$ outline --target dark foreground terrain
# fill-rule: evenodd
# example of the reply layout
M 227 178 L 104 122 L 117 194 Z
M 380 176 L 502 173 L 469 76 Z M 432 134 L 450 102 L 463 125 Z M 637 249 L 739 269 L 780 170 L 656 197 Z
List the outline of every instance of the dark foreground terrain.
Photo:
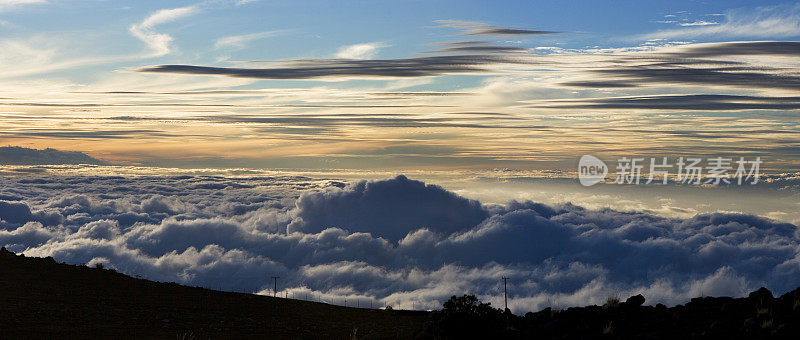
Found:
M 428 317 L 427 312 L 393 311 L 352 308 L 298 300 L 217 291 L 168 283 L 160 283 L 131 277 L 108 270 L 56 263 L 52 258 L 34 258 L 18 256 L 3 249 L 0 253 L 0 339 L 58 338 L 83 338 L 106 339 L 110 338 L 217 339 L 239 338 L 260 339 L 322 339 L 419 338 Z
M 776 298 L 763 287 L 744 298 L 696 298 L 686 304 L 673 307 L 643 305 L 646 299 L 640 295 L 621 301 L 610 299 L 605 305 L 541 311 L 517 316 L 480 302 L 473 296 L 454 297 L 445 303 L 442 310 L 434 312 L 362 309 L 297 300 L 224 292 L 133 278 L 108 270 L 56 263 L 52 258 L 29 258 L 9 252 L 3 248 L 0 252 L 0 338 L 18 339 L 41 338 L 151 338 L 178 339 L 238 338 L 303 339 L 448 338 L 590 339 L 603 338 L 639 339 L 754 338 L 800 339 L 800 288 Z

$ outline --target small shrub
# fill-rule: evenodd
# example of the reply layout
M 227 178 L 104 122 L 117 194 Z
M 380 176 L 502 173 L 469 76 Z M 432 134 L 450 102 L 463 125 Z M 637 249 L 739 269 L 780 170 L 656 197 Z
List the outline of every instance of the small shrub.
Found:
M 435 329 L 440 333 L 435 335 L 440 338 L 464 339 L 467 338 L 496 338 L 504 333 L 506 325 L 506 320 L 501 309 L 493 308 L 490 303 L 483 303 L 474 295 L 464 295 L 460 297 L 453 296 L 443 304 L 443 309 L 432 314 L 436 327 Z
M 611 295 L 613 296 L 609 296 L 603 306 L 604 309 L 614 308 L 618 306 L 620 302 L 620 298 L 616 295 Z
M 603 328 L 602 333 L 602 334 L 606 335 L 610 335 L 613 334 L 613 322 L 614 321 L 610 322 Z
M 771 328 L 773 325 L 773 321 L 774 320 L 770 319 L 762 322 L 761 327 L 763 329 Z
M 176 339 L 179 340 L 194 340 L 195 338 L 194 332 L 188 331 L 176 335 Z
M 757 316 L 760 316 L 771 313 L 770 312 L 770 309 L 765 307 L 763 308 L 758 308 L 756 312 Z

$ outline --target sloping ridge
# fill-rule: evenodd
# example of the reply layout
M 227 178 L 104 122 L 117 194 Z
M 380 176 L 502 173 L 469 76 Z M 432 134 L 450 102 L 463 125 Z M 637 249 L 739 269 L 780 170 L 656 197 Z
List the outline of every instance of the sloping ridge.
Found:
M 4 147 L 0 147 L 0 165 L 75 165 L 80 164 L 103 165 L 109 165 L 104 161 L 100 160 L 78 151 L 63 151 L 50 148 L 40 150 L 15 146 L 8 146 Z
M 120 337 L 181 339 L 234 338 L 348 339 L 413 338 L 422 337 L 428 312 L 392 311 L 346 307 L 306 301 L 218 291 L 134 278 L 109 270 L 55 263 L 52 258 L 33 258 L 17 255 L 2 248 L 0 252 L 0 330 L 3 338 L 103 338 Z
M 421 338 L 466 339 L 470 338 L 555 339 L 603 338 L 620 339 L 742 338 L 755 339 L 797 339 L 800 334 L 800 288 L 776 298 L 764 287 L 742 298 L 718 297 L 695 298 L 685 304 L 672 307 L 643 305 L 646 299 L 638 294 L 623 302 L 610 300 L 603 306 L 570 307 L 564 310 L 546 309 L 517 316 L 486 305 L 482 312 L 470 306 L 445 307 L 442 311 L 430 312 L 352 308 L 307 301 L 219 291 L 134 278 L 109 270 L 56 263 L 52 258 L 33 258 L 17 255 L 2 248 L 0 252 L 0 338 L 20 339 L 43 338 L 152 338 L 175 339 L 263 338 L 272 339 L 410 339 Z

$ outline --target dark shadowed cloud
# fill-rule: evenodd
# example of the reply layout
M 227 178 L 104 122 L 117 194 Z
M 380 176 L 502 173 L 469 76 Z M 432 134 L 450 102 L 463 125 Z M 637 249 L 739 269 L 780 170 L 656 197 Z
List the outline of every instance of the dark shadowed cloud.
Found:
M 583 53 L 569 54 L 574 57 L 585 54 L 600 58 L 603 62 L 576 69 L 590 80 L 566 80 L 560 84 L 572 87 L 599 88 L 620 88 L 646 86 L 672 86 L 685 84 L 722 87 L 726 86 L 773 89 L 787 89 L 794 90 L 800 88 L 800 77 L 796 71 L 785 67 L 756 65 L 730 58 L 745 55 L 782 56 L 795 55 L 800 43 L 792 42 L 741 42 L 706 44 L 684 46 L 669 52 L 640 52 L 616 55 Z M 570 70 L 571 66 L 551 55 L 545 56 L 527 53 L 522 48 L 493 45 L 479 41 L 445 43 L 445 48 L 433 52 L 456 54 L 402 59 L 359 60 L 331 59 L 309 59 L 266 62 L 265 67 L 220 67 L 189 65 L 158 65 L 141 68 L 136 71 L 144 72 L 226 76 L 231 77 L 265 79 L 299 79 L 371 77 L 423 77 L 456 74 L 496 74 L 500 66 L 510 66 L 520 72 L 526 72 L 526 68 L 533 67 L 537 70 Z
M 750 63 L 734 58 L 740 56 L 784 57 L 800 55 L 800 42 L 763 41 L 761 42 L 732 42 L 689 45 L 680 47 L 671 52 L 655 53 L 637 53 L 633 55 L 614 57 L 610 59 L 613 66 L 592 68 L 586 70 L 592 80 L 566 81 L 562 85 L 591 88 L 618 88 L 644 86 L 673 86 L 682 84 L 708 86 L 729 86 L 747 88 L 777 89 L 800 90 L 800 76 L 795 68 L 784 66 L 774 66 L 770 63 L 760 64 Z
M 441 27 L 446 27 L 455 28 L 463 31 L 462 35 L 473 36 L 513 36 L 536 35 L 542 35 L 560 33 L 555 31 L 538 30 L 514 28 L 494 26 L 478 21 L 459 20 L 437 20 Z
M 567 101 L 551 101 L 541 105 L 536 105 L 532 107 L 543 107 L 577 109 L 632 109 L 655 110 L 688 110 L 711 111 L 746 110 L 800 110 L 800 97 L 771 97 L 728 95 L 699 95 L 668 95 L 646 96 L 582 99 L 575 99 Z
M 469 54 L 500 53 L 517 53 L 528 52 L 530 49 L 511 46 L 500 46 L 484 41 L 459 41 L 457 42 L 449 42 L 441 43 L 444 47 L 440 49 L 431 51 L 425 51 L 425 53 L 454 53 Z
M 4 133 L 4 136 L 8 138 L 40 138 L 47 137 L 69 139 L 127 139 L 145 137 L 173 137 L 177 135 L 157 130 L 145 129 L 109 130 L 92 130 L 60 129 L 56 128 L 54 129 L 29 129 Z M 37 163 L 40 164 L 81 164 L 79 163 Z M 103 164 L 89 162 L 84 164 Z M 75 161 L 79 161 L 83 158 L 78 157 Z M 56 158 L 51 161 L 55 161 L 61 158 Z M 68 157 L 63 158 L 68 160 Z M 187 137 L 187 135 L 180 135 Z
M 279 90 L 218 90 L 196 91 L 164 92 L 136 91 L 111 91 L 99 92 L 77 91 L 71 93 L 107 95 L 184 95 L 188 96 L 201 95 L 232 95 L 255 96 L 272 94 L 278 92 L 285 92 L 286 90 L 281 89 Z M 433 91 L 419 92 L 398 92 L 361 92 L 352 95 L 357 95 L 381 97 L 415 97 L 448 96 L 464 96 L 473 95 L 473 93 L 461 92 L 437 92 Z M 296 91 L 301 91 L 301 89 L 296 89 Z
M 794 41 L 754 41 L 752 42 L 735 42 L 715 43 L 699 44 L 691 46 L 682 51 L 677 53 L 680 57 L 707 58 L 712 58 L 722 56 L 751 55 L 772 55 L 795 56 L 800 55 L 800 42 Z
M 255 123 L 287 125 L 310 127 L 317 127 L 349 125 L 380 127 L 436 127 L 440 128 L 449 127 L 476 128 L 520 128 L 500 125 L 493 125 L 489 122 L 474 122 L 477 118 L 469 117 L 408 117 L 402 114 L 398 115 L 384 114 L 378 116 L 367 114 L 337 114 L 328 116 L 324 115 L 272 115 L 268 116 L 260 115 L 241 115 L 209 116 L 204 118 L 210 121 L 233 123 Z M 492 116 L 491 120 L 505 120 L 510 121 L 519 119 L 488 113 L 472 113 L 473 116 L 481 115 Z M 544 126 L 523 126 L 527 128 L 544 128 Z
M 753 88 L 789 89 L 793 90 L 800 89 L 800 76 L 789 74 L 782 74 L 779 69 L 740 67 L 691 68 L 680 66 L 675 67 L 655 64 L 651 65 L 632 67 L 622 67 L 594 70 L 589 72 L 597 74 L 604 78 L 614 79 L 601 82 L 591 82 L 583 83 L 582 86 L 590 85 L 590 87 L 614 87 L 675 84 L 684 84 L 718 86 L 731 86 Z
M 521 64 L 526 62 L 517 58 L 501 56 L 476 54 L 470 55 L 437 56 L 400 59 L 366 60 L 342 59 L 315 59 L 295 60 L 271 63 L 262 68 L 209 67 L 205 66 L 181 65 L 162 65 L 139 68 L 138 72 L 172 73 L 202 75 L 217 75 L 244 78 L 273 79 L 308 79 L 332 77 L 421 77 L 465 73 L 483 73 L 488 71 L 488 66 L 494 64 Z
M 465 199 L 434 185 L 427 185 L 423 182 L 411 180 L 401 175 L 390 181 L 372 182 L 361 182 L 346 191 L 334 189 L 301 196 L 297 203 L 300 210 L 298 215 L 300 219 L 288 226 L 288 231 L 319 232 L 330 227 L 337 227 L 348 230 L 368 232 L 395 242 L 404 237 L 409 231 L 424 228 L 447 234 L 464 230 L 479 223 L 489 215 L 477 201 Z

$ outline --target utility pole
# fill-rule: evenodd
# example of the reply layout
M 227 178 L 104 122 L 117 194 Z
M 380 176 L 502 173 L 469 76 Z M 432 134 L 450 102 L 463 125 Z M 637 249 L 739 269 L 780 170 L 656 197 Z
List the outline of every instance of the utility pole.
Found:
M 507 282 L 508 278 L 506 277 L 502 277 L 502 278 L 504 281 L 504 292 L 505 308 L 507 311 L 508 307 L 507 292 Z
M 281 277 L 277 276 L 272 276 L 274 282 L 273 297 L 276 297 L 277 291 L 277 279 Z

